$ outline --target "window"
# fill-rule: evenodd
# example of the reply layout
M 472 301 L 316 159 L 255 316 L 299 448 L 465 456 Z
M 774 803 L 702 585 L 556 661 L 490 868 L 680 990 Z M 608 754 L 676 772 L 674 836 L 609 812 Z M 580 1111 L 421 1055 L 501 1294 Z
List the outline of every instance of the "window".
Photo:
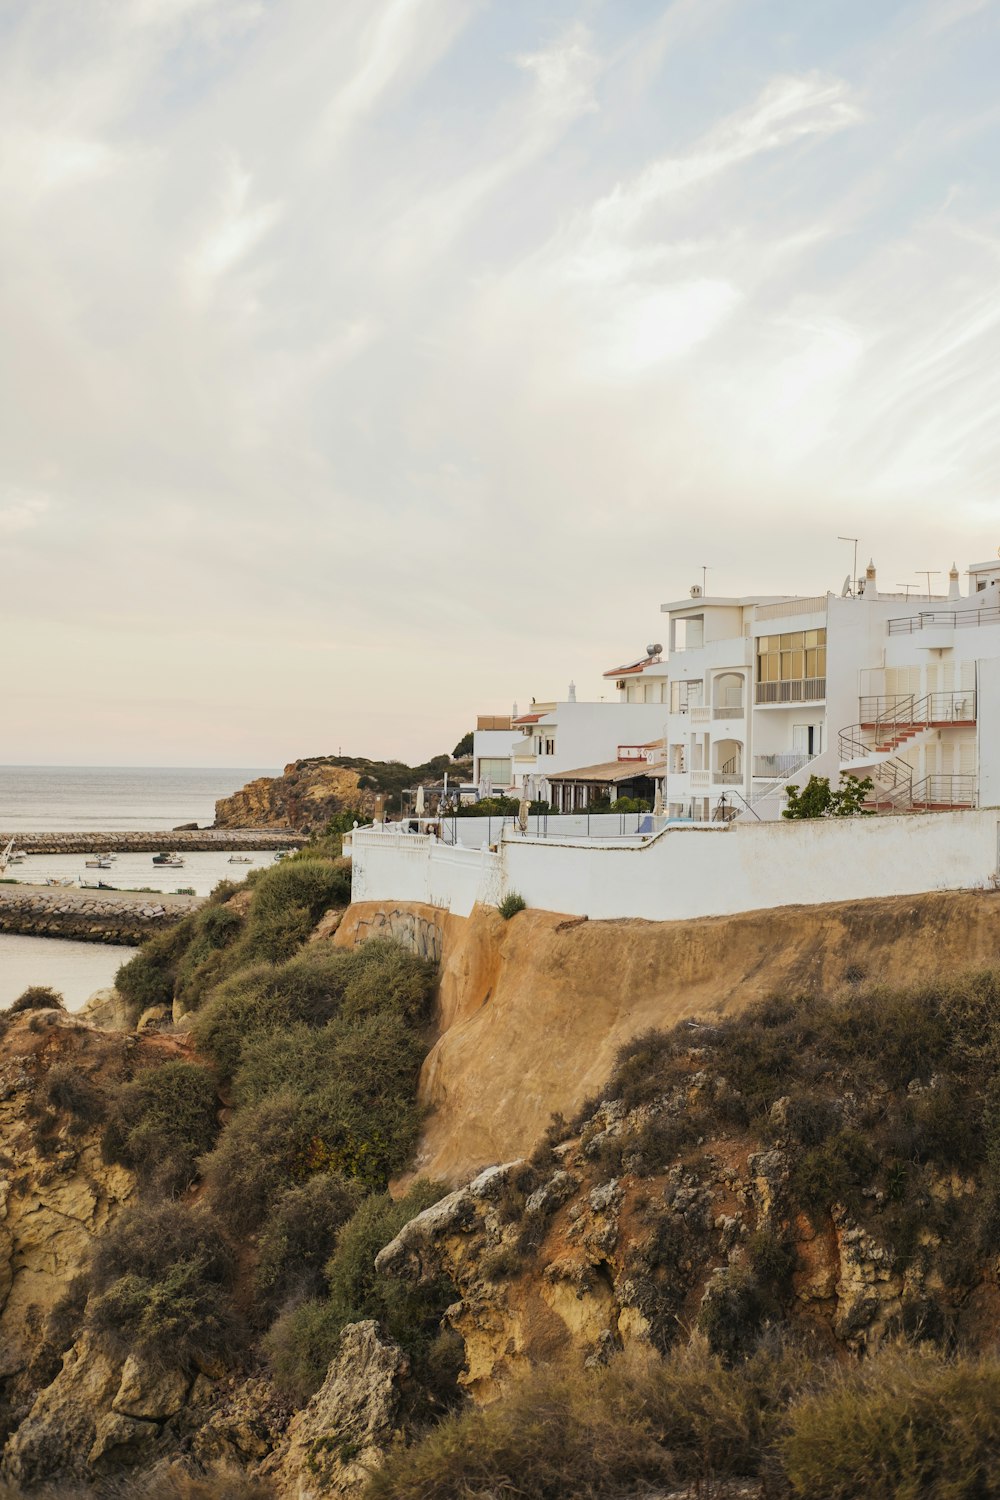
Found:
M 509 786 L 511 782 L 511 763 L 510 758 L 491 758 L 481 757 L 479 763 L 479 776 L 481 781 L 484 777 L 489 777 L 493 786 Z
M 757 641 L 757 683 L 773 683 L 826 678 L 826 627 L 810 630 L 759 637 Z
M 554 738 L 546 738 L 544 741 L 544 755 L 553 755 L 555 752 L 555 742 Z
M 695 681 L 670 681 L 670 709 L 672 713 L 687 713 L 691 706 L 701 706 L 702 700 L 703 683 L 700 679 Z

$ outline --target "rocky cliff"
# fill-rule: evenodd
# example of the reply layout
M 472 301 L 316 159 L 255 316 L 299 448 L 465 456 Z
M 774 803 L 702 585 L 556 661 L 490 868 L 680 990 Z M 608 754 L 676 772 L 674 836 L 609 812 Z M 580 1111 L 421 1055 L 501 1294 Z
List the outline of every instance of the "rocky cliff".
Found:
M 667 1027 L 687 1018 L 735 1015 L 769 994 L 831 995 L 867 983 L 914 986 L 1000 961 L 1000 894 L 975 891 L 773 910 L 684 922 L 592 921 L 527 909 L 505 923 L 495 911 L 479 907 L 468 920 L 416 903 L 351 905 L 333 940 L 348 948 L 372 935 L 386 934 L 441 963 L 437 1010 L 438 1037 L 421 1071 L 421 1099 L 428 1113 L 414 1169 L 456 1183 L 486 1165 L 530 1153 L 556 1111 L 570 1117 L 608 1079 L 618 1048 L 649 1027 Z
M 263 828 L 284 829 L 307 833 L 320 832 L 337 812 L 356 808 L 369 813 L 374 803 L 374 792 L 360 789 L 361 776 L 357 770 L 317 761 L 299 761 L 288 764 L 280 777 L 260 778 L 249 783 L 231 796 L 217 801 L 215 825 L 219 829 Z

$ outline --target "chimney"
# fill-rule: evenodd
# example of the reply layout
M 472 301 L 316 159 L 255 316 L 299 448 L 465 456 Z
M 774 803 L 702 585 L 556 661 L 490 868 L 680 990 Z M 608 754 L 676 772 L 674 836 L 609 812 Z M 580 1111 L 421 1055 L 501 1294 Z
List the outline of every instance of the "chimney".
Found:
M 575 682 L 570 681 L 568 689 L 568 702 L 572 703 L 576 703 L 576 691 Z
M 956 564 L 953 560 L 949 573 L 949 579 L 948 598 L 952 600 L 960 598 L 960 589 L 959 572 Z
M 877 599 L 878 595 L 877 591 L 876 570 L 873 560 L 870 559 L 866 569 L 863 592 L 866 599 Z
M 518 716 L 518 706 L 516 700 L 512 706 L 512 720 L 516 720 Z

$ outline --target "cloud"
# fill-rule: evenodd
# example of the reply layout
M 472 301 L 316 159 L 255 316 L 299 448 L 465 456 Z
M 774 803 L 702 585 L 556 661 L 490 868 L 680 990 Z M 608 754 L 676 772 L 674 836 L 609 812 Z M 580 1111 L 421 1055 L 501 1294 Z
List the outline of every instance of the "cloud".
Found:
M 12 537 L 31 530 L 38 526 L 49 508 L 49 500 L 44 496 L 19 493 L 6 487 L 0 489 L 0 536 Z

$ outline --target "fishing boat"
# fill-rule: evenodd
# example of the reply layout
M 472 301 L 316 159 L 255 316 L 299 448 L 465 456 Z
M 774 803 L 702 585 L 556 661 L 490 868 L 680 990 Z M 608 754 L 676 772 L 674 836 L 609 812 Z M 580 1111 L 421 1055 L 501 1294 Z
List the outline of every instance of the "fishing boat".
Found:
M 45 881 L 46 886 L 65 887 L 69 887 L 74 885 L 74 881 L 73 877 L 48 877 Z
M 184 860 L 179 854 L 164 851 L 152 857 L 152 863 L 157 866 L 161 866 L 173 868 L 179 868 L 184 866 Z
M 249 855 L 232 854 L 229 858 L 228 862 L 232 864 L 239 864 L 248 865 L 253 863 L 252 859 Z
M 0 874 L 4 873 L 12 861 L 12 857 L 15 841 L 12 836 L 5 848 L 0 855 Z
M 110 869 L 112 862 L 107 856 L 98 856 L 84 861 L 87 868 Z

